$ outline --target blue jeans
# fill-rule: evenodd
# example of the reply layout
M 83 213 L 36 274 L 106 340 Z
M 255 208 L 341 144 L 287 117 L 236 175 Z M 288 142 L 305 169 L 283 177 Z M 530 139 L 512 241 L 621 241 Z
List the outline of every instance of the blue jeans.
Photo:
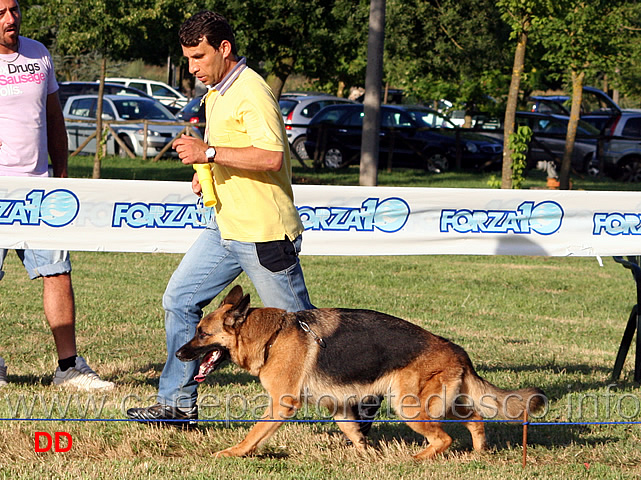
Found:
M 199 367 L 199 361 L 183 362 L 177 359 L 175 352 L 193 338 L 204 308 L 224 289 L 229 285 L 244 271 L 252 282 L 265 306 L 294 311 L 314 308 L 310 301 L 298 257 L 302 240 L 300 236 L 292 242 L 287 240 L 283 242 L 251 243 L 222 239 L 214 217 L 185 255 L 169 281 L 163 299 L 167 348 L 167 360 L 160 378 L 158 397 L 159 403 L 176 407 L 191 407 L 197 403 L 197 383 L 194 379 Z

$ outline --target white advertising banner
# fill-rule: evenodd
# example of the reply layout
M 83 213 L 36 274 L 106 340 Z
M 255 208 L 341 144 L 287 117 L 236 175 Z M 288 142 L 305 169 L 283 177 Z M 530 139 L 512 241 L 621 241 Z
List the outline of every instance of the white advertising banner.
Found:
M 641 255 L 641 193 L 632 192 L 365 187 L 294 185 L 295 202 L 305 226 L 303 255 L 400 255 L 433 254 L 577 256 Z M 186 251 L 204 226 L 204 211 L 198 207 L 189 182 L 0 177 L 0 248 L 22 249 L 27 248 L 96 251 L 159 252 L 182 253 Z

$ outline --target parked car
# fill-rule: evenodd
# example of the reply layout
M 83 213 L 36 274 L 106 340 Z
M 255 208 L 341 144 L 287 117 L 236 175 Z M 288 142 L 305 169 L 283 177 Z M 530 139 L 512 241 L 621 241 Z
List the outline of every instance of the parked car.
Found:
M 418 124 L 428 128 L 437 129 L 438 133 L 460 141 L 463 147 L 462 154 L 466 167 L 477 169 L 489 169 L 500 168 L 502 161 L 503 143 L 496 138 L 462 128 L 457 127 L 451 120 L 437 111 L 421 105 L 402 106 L 414 119 Z M 446 172 L 450 167 L 448 157 L 444 157 L 439 165 L 439 169 Z
M 530 144 L 528 159 L 528 168 L 536 167 L 538 162 L 553 162 L 559 166 L 564 155 L 569 117 L 563 115 L 516 111 L 516 126 L 529 126 L 533 132 L 533 138 Z M 594 164 L 597 158 L 597 146 L 599 131 L 589 123 L 580 120 L 577 129 L 577 134 L 572 159 L 572 167 L 579 172 L 587 172 Z M 493 132 L 489 130 L 483 133 L 503 140 L 503 132 Z
M 68 98 L 72 96 L 81 95 L 98 95 L 99 82 L 59 82 L 59 91 L 58 91 L 61 104 L 63 108 Z M 105 83 L 104 86 L 104 95 L 127 95 L 148 98 L 154 98 L 142 91 L 132 87 L 127 87 L 119 84 Z
M 105 82 L 115 83 L 139 89 L 158 100 L 170 109 L 172 113 L 176 113 L 181 108 L 185 106 L 189 101 L 187 97 L 174 88 L 162 82 L 152 80 L 116 77 L 105 78 Z
M 161 125 L 156 122 L 169 122 L 176 121 L 176 117 L 159 102 L 153 99 L 138 97 L 118 95 L 106 95 L 103 100 L 103 108 L 102 119 L 116 121 L 133 120 L 148 120 L 147 139 L 147 155 L 152 156 L 156 155 L 184 129 L 181 125 Z M 96 124 L 97 95 L 84 95 L 71 97 L 67 100 L 63 112 L 65 120 L 70 151 L 75 151 L 89 136 L 95 132 Z M 145 135 L 143 123 L 113 124 L 116 134 L 136 156 L 142 156 Z M 125 152 L 111 135 L 107 140 L 107 153 L 113 155 L 120 155 L 125 156 Z M 96 142 L 93 138 L 82 151 L 95 154 Z M 166 155 L 175 156 L 175 152 L 170 149 Z
M 499 108 L 499 102 L 494 98 L 489 95 L 484 95 L 477 103 L 471 102 L 461 108 L 455 108 L 453 103 L 445 99 L 438 100 L 439 111 L 448 116 L 449 120 L 458 127 L 464 127 L 466 123 L 467 117 L 469 117 L 469 127 L 476 129 L 501 129 L 501 119 L 496 114 Z
M 597 88 L 589 86 L 584 86 L 582 96 L 580 116 L 582 120 L 590 124 L 602 132 L 604 128 L 609 122 L 611 118 L 616 116 L 621 113 L 621 108 L 604 92 Z M 571 96 L 567 95 L 552 95 L 550 96 L 542 95 L 540 96 L 531 96 L 528 100 L 528 110 L 533 112 L 557 114 L 566 116 L 570 116 L 571 104 Z
M 286 93 L 281 95 L 279 103 L 285 124 L 287 137 L 292 148 L 298 155 L 301 160 L 309 160 L 304 144 L 306 137 L 306 127 L 314 116 L 317 113 L 325 106 L 343 103 L 355 103 L 349 100 L 325 94 L 313 93 Z
M 633 182 L 641 182 L 641 110 L 630 110 L 622 110 L 621 113 L 610 120 L 604 131 L 606 138 L 603 145 L 604 168 L 606 172 L 622 180 Z
M 195 97 L 191 100 L 181 109 L 176 114 L 176 118 L 181 121 L 192 123 L 206 123 L 205 106 L 202 100 L 202 95 L 199 96 Z M 193 127 L 203 138 L 204 132 L 204 128 L 198 127 Z
M 456 154 L 456 141 L 453 136 L 440 133 L 416 121 L 410 113 L 400 106 L 382 105 L 381 110 L 381 122 L 379 152 L 379 162 L 384 165 L 392 155 L 392 166 L 399 167 L 424 168 L 429 171 L 440 171 L 450 165 Z M 317 146 L 324 165 L 330 168 L 338 168 L 360 159 L 363 118 L 363 104 L 345 104 L 325 107 L 314 117 L 308 126 L 305 146 L 309 155 L 313 156 Z M 469 157 L 469 152 L 464 152 L 464 160 Z

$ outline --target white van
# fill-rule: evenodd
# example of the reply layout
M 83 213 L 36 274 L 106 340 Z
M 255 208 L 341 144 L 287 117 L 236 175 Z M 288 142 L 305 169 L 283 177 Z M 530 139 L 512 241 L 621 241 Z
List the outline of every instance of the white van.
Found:
M 141 90 L 175 111 L 185 106 L 188 102 L 188 98 L 170 86 L 162 82 L 144 79 L 125 78 L 115 77 L 105 78 L 105 82 L 119 84 Z

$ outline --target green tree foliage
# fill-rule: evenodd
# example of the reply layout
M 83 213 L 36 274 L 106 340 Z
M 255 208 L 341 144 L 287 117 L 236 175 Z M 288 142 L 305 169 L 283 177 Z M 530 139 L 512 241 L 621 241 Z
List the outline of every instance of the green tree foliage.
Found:
M 614 85 L 630 97 L 637 99 L 637 106 L 641 100 L 641 54 L 641 42 L 639 42 L 639 36 L 641 33 L 641 2 L 626 2 L 622 7 L 622 15 L 625 21 L 620 32 L 621 40 L 626 44 L 624 50 L 631 54 L 619 57 L 617 66 L 613 76 L 609 77 Z
M 623 0 L 564 0 L 556 2 L 553 13 L 546 18 L 539 18 L 536 25 L 538 40 L 547 48 L 543 58 L 561 71 L 565 81 L 572 85 L 572 104 L 566 139 L 565 150 L 559 177 L 560 189 L 568 189 L 572 155 L 580 113 L 583 87 L 586 76 L 593 78 L 605 74 L 614 74 L 619 66 L 631 52 L 625 47 L 630 47 L 629 37 L 624 34 L 625 28 L 629 23 L 625 13 L 630 3 Z
M 84 0 L 80 2 L 73 0 L 40 0 L 30 2 L 26 13 L 27 21 L 26 26 L 34 37 L 47 43 L 60 52 L 72 55 L 84 55 L 91 52 L 97 52 L 103 55 L 117 55 L 127 50 L 135 39 L 146 36 L 146 20 L 157 18 L 152 0 L 129 0 L 125 2 L 118 0 Z
M 369 0 L 360 0 L 352 2 L 335 1 L 331 12 L 332 18 L 328 32 L 331 38 L 331 42 L 326 49 L 326 58 L 330 58 L 335 72 L 330 71 L 322 61 L 317 69 L 318 85 L 322 90 L 333 92 L 336 86 L 336 93 L 342 96 L 349 96 L 346 90 L 351 86 L 363 86 L 364 82 L 367 63 L 367 48 L 369 17 Z M 304 68 L 300 73 L 305 73 Z
M 264 72 L 267 80 L 276 96 L 279 96 L 288 77 L 294 73 L 303 71 L 312 78 L 326 78 L 334 73 L 335 62 L 331 56 L 332 48 L 335 44 L 333 37 L 332 10 L 335 2 L 331 0 L 295 0 L 268 2 L 262 2 L 255 0 L 228 0 L 223 8 L 229 12 L 228 19 L 234 28 L 239 46 L 251 65 Z
M 142 58 L 148 63 L 154 65 L 163 65 L 169 57 L 178 64 L 182 58 L 182 51 L 178 39 L 178 30 L 187 17 L 201 10 L 208 8 L 213 8 L 214 1 L 206 2 L 191 0 L 149 0 L 150 7 L 154 15 L 146 15 L 139 27 L 133 26 L 130 31 L 132 40 L 126 49 L 121 51 L 115 60 L 126 60 L 134 58 Z
M 494 0 L 388 0 L 387 5 L 387 26 L 385 51 L 386 59 L 385 64 L 386 80 L 396 87 L 405 89 L 407 93 L 421 99 L 435 99 L 446 98 L 462 105 L 472 106 L 477 103 L 484 103 L 488 95 L 500 98 L 504 92 L 503 84 L 508 72 L 506 68 L 508 57 L 504 46 L 508 39 L 509 29 L 501 20 Z

